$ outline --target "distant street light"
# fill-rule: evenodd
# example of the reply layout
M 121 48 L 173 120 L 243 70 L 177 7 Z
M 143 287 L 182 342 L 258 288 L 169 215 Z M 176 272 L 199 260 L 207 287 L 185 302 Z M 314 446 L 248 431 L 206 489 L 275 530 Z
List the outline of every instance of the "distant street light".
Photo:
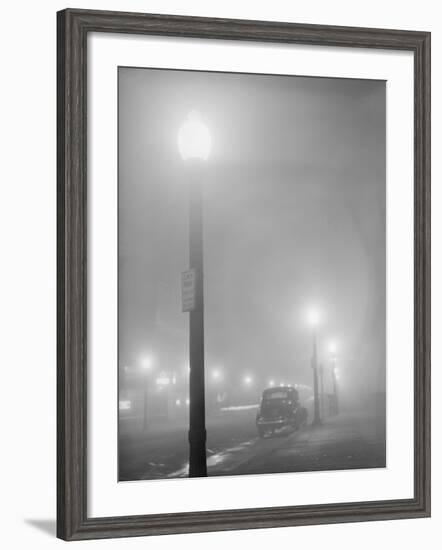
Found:
M 321 315 L 319 310 L 315 308 L 310 308 L 307 313 L 307 318 L 308 324 L 312 327 L 316 329 L 316 328 L 319 324 L 321 319 Z
M 131 409 L 131 401 L 129 400 L 120 400 L 119 403 L 119 410 L 127 410 Z
M 336 354 L 337 350 L 337 345 L 335 341 L 331 341 L 329 344 L 329 351 L 331 355 Z
M 183 372 L 182 370 L 184 377 L 188 378 L 190 371 L 190 367 L 189 363 L 185 364 L 184 364 L 183 368 Z
M 201 162 L 208 159 L 211 147 L 211 140 L 210 133 L 198 112 L 192 111 L 178 131 L 178 149 L 183 160 L 187 162 L 188 191 L 189 203 L 189 268 L 195 272 L 195 306 L 189 313 L 189 356 L 190 364 L 189 387 L 190 404 L 189 417 L 189 477 L 200 477 L 207 476 L 206 446 L 204 362 L 203 273 L 203 217 L 201 171 Z
M 312 349 L 311 366 L 313 370 L 314 401 L 314 417 L 312 425 L 314 426 L 318 426 L 322 424 L 320 414 L 320 409 L 318 385 L 318 372 L 317 349 L 317 328 L 321 318 L 319 310 L 313 308 L 308 311 L 307 319 L 309 324 L 312 329 Z
M 275 384 L 274 380 L 270 380 L 269 383 L 269 387 L 273 387 Z
M 218 381 L 221 380 L 222 376 L 221 371 L 218 369 L 214 369 L 211 374 L 214 381 Z
M 148 355 L 146 355 L 142 357 L 141 362 L 141 367 L 144 369 L 149 370 L 152 368 L 153 364 L 153 360 L 152 356 Z
M 251 377 L 247 375 L 247 376 L 244 377 L 244 383 L 246 386 L 250 386 L 251 385 L 253 381 Z

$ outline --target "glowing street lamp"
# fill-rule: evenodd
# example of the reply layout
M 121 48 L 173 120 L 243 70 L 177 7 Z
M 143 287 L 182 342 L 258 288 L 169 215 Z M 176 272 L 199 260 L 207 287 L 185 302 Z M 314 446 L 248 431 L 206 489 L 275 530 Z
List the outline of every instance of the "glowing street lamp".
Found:
M 313 328 L 315 328 L 319 325 L 321 318 L 321 314 L 319 310 L 315 307 L 311 307 L 307 312 L 307 321 L 309 325 Z
M 211 138 L 209 130 L 202 120 L 202 118 L 199 112 L 194 110 L 189 113 L 186 120 L 181 127 L 178 133 L 178 146 L 180 154 L 183 160 L 196 159 L 207 160 L 209 156 L 211 148 Z
M 337 350 L 337 345 L 336 341 L 333 340 L 329 342 L 329 346 L 328 347 L 329 353 L 333 356 L 336 354 Z
M 141 360 L 141 367 L 146 370 L 150 370 L 152 368 L 153 364 L 153 360 L 151 356 L 144 356 Z
M 320 416 L 320 407 L 318 385 L 318 372 L 317 349 L 317 328 L 321 319 L 320 311 L 316 308 L 310 308 L 307 314 L 307 320 L 309 325 L 312 329 L 312 349 L 311 366 L 313 370 L 314 401 L 314 417 L 312 425 L 314 426 L 318 426 L 322 424 Z
M 220 381 L 222 378 L 222 374 L 220 370 L 218 369 L 213 369 L 211 375 L 213 380 L 216 381 Z
M 252 380 L 251 376 L 247 375 L 244 378 L 244 383 L 246 386 L 250 386 L 252 384 L 253 380 Z
M 207 477 L 205 407 L 204 354 L 204 327 L 203 308 L 204 304 L 203 287 L 203 210 L 202 201 L 201 162 L 208 159 L 211 147 L 211 140 L 210 133 L 201 116 L 198 112 L 192 110 L 178 132 L 178 147 L 180 155 L 187 165 L 188 195 L 189 199 L 189 268 L 195 273 L 195 295 L 194 306 L 189 313 L 189 360 L 190 364 L 189 385 L 190 406 L 189 415 L 189 477 Z

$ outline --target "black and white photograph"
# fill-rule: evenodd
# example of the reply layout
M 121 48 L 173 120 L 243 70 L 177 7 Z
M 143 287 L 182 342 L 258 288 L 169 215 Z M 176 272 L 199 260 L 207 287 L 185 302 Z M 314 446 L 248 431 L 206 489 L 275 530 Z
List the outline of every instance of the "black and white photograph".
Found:
M 386 81 L 378 80 L 179 70 L 120 66 L 118 70 L 118 404 L 118 478 L 120 482 L 194 477 L 387 468 L 386 435 Z
M 181 5 L 168 14 L 70 8 L 57 11 L 56 238 L 57 537 L 65 541 L 200 533 L 205 546 L 210 531 L 220 532 L 260 529 L 263 537 L 270 528 L 304 526 L 295 534 L 297 546 L 329 545 L 329 528 L 317 539 L 315 525 L 330 525 L 343 549 L 358 544 L 374 546 L 362 525 L 343 538 L 344 525 L 353 522 L 371 524 L 384 546 L 397 537 L 391 521 L 431 516 L 431 28 L 392 9 L 388 18 L 365 14 L 353 21 L 333 6 L 333 17 L 315 10 L 310 21 L 284 11 L 267 19 L 258 14 L 180 15 Z M 20 408 L 16 391 L 8 415 Z M 26 438 L 26 453 L 41 447 Z M 39 480 L 41 469 L 33 469 L 23 468 Z M 420 536 L 406 539 L 414 546 L 424 540 Z M 32 359 L 29 363 L 36 378 L 41 375 Z

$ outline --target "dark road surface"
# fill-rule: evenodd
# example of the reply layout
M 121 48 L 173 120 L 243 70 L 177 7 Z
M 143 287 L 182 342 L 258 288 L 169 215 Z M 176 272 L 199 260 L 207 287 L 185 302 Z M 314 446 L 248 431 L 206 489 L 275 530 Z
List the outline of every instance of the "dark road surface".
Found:
M 315 428 L 308 426 L 295 432 L 283 432 L 262 440 L 257 435 L 254 421 L 257 410 L 230 412 L 207 420 L 207 455 L 209 476 L 325 470 L 385 467 L 385 432 L 383 424 L 376 421 L 375 417 L 369 414 L 343 413 L 325 420 L 322 426 Z M 183 421 L 180 425 L 152 428 L 144 433 L 139 429 L 130 429 L 127 425 L 120 430 L 120 481 L 182 477 L 187 477 L 187 462 L 188 456 L 187 427 Z
M 120 429 L 120 447 L 119 451 L 120 481 L 164 478 L 182 468 L 187 462 L 189 450 L 188 443 L 188 424 L 184 422 L 172 424 L 173 425 L 153 426 L 145 433 L 138 427 L 131 428 L 123 425 Z M 207 435 L 207 459 L 223 450 L 256 438 L 257 434 L 255 423 L 256 409 L 252 409 L 224 414 L 216 417 L 208 417 L 206 421 Z

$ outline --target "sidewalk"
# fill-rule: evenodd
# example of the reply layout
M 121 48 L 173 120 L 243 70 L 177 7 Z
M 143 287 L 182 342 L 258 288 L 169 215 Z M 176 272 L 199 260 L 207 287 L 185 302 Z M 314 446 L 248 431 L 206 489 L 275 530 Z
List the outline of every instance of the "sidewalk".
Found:
M 310 426 L 286 436 L 282 435 L 264 440 L 258 439 L 246 442 L 232 449 L 228 449 L 211 457 L 209 463 L 209 475 L 234 475 L 267 473 L 365 468 L 376 468 L 385 467 L 385 432 L 373 417 L 351 414 L 341 414 L 326 420 L 322 426 L 315 428 Z

